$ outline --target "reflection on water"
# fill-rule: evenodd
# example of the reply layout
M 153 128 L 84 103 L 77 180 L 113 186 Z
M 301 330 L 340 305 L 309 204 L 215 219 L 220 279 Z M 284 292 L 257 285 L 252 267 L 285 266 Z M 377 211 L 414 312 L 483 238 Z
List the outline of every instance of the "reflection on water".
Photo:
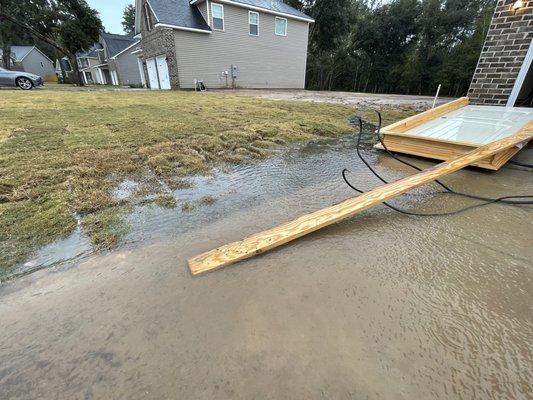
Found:
M 219 169 L 210 177 L 194 177 L 195 188 L 175 192 L 179 207 L 168 211 L 153 205 L 139 207 L 129 216 L 132 229 L 122 250 L 89 258 L 55 274 L 37 273 L 0 287 L 1 334 L 0 343 L 0 398 L 141 398 L 230 399 L 236 398 L 317 399 L 530 399 L 533 376 L 532 348 L 533 328 L 533 233 L 531 229 L 532 207 L 491 206 L 448 217 L 422 218 L 403 216 L 381 206 L 263 255 L 200 277 L 192 277 L 186 267 L 187 258 L 354 195 L 343 183 L 340 172 L 346 166 L 355 185 L 367 189 L 379 184 L 354 155 L 353 138 L 309 144 L 254 164 Z M 460 171 L 444 180 L 455 189 L 487 196 L 533 193 L 531 173 L 507 167 L 496 174 L 472 169 Z M 443 194 L 432 184 L 394 201 L 394 205 L 426 211 L 448 211 L 471 201 Z M 391 180 L 412 171 L 366 146 L 365 155 Z M 195 202 L 206 195 L 218 198 L 214 204 L 182 212 L 180 202 Z M 432 164 L 417 158 L 416 163 L 425 168 Z

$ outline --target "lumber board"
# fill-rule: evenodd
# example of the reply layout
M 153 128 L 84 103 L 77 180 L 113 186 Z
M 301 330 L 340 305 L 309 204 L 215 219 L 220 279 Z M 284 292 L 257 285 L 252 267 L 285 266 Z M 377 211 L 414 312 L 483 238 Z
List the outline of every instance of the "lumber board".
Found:
M 404 137 L 400 137 L 393 135 L 384 135 L 383 142 L 390 151 L 413 155 L 438 160 L 447 160 L 461 156 L 478 147 L 458 144 L 445 143 L 426 138 Z M 492 162 L 494 156 L 492 156 L 472 164 L 473 166 L 493 170 L 499 169 Z M 384 151 L 384 147 L 379 143 L 373 147 Z
M 394 123 L 383 128 L 382 133 L 389 133 L 400 134 L 408 130 L 453 111 L 466 106 L 469 104 L 469 97 L 463 97 L 440 106 L 415 115 Z
M 353 216 L 361 212 L 407 192 L 415 188 L 430 182 L 503 151 L 525 143 L 533 137 L 533 121 L 525 126 L 516 134 L 475 149 L 454 159 L 449 160 L 409 177 L 385 185 L 327 208 L 304 215 L 292 221 L 233 243 L 228 244 L 189 259 L 188 263 L 191 273 L 195 275 L 207 272 L 249 258 L 287 243 L 317 230 Z

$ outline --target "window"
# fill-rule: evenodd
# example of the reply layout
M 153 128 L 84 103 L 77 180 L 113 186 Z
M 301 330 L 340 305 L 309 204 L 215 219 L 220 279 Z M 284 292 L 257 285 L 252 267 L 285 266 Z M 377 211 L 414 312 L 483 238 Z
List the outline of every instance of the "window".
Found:
M 281 36 L 286 36 L 287 34 L 287 19 L 283 18 L 277 17 L 275 19 L 275 34 Z
M 152 25 L 150 15 L 149 7 L 148 3 L 145 3 L 144 6 L 144 14 L 146 27 L 148 31 L 151 31 L 152 29 Z
M 249 34 L 253 36 L 258 36 L 259 34 L 259 30 L 258 32 L 259 26 L 259 15 L 257 12 L 249 11 Z
M 212 17 L 213 29 L 216 30 L 224 31 L 224 13 L 222 4 L 212 3 Z

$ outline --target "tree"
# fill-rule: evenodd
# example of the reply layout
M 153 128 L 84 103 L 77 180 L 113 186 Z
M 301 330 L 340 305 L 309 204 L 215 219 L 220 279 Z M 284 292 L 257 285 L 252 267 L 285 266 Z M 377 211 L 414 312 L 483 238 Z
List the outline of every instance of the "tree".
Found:
M 56 49 L 59 53 L 68 57 L 75 71 L 76 80 L 78 85 L 83 85 L 76 59 L 76 53 L 88 48 L 98 40 L 102 25 L 97 11 L 88 6 L 85 0 L 3 0 L 0 4 L 0 19 L 6 21 L 23 30 L 35 38 L 41 40 Z
M 125 6 L 123 13 L 123 19 L 122 23 L 123 29 L 126 34 L 130 34 L 134 33 L 135 29 L 135 6 L 131 4 L 129 4 Z

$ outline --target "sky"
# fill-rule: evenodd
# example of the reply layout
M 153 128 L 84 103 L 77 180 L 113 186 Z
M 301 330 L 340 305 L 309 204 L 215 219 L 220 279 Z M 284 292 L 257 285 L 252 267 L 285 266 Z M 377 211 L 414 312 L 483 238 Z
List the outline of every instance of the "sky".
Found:
M 124 33 L 121 24 L 124 7 L 128 4 L 133 4 L 134 0 L 86 0 L 89 5 L 100 13 L 100 17 L 107 32 L 120 34 Z

